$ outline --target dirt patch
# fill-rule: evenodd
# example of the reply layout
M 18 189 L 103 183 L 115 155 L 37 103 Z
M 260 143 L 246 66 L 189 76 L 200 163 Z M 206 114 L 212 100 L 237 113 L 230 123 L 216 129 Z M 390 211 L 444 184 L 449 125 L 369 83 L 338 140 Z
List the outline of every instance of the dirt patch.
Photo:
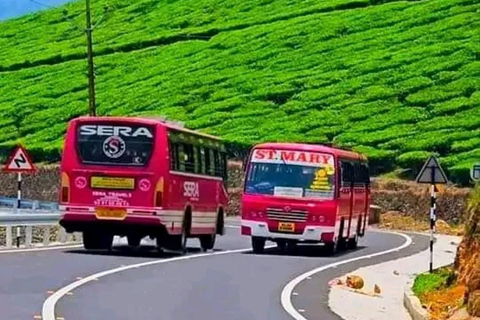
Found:
M 430 231 L 430 224 L 428 221 L 424 220 L 415 219 L 413 215 L 407 215 L 400 212 L 394 212 L 392 211 L 381 214 L 380 221 L 378 225 L 379 228 L 388 229 L 407 231 L 421 232 L 425 232 Z M 460 236 L 464 234 L 464 224 L 451 225 L 443 220 L 437 220 L 435 229 L 436 233 L 441 234 L 445 234 L 449 235 Z

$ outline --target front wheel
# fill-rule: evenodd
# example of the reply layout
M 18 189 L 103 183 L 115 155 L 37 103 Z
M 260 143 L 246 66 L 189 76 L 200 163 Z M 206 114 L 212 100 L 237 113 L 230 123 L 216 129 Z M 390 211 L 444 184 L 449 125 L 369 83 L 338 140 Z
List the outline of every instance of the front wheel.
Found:
M 347 243 L 348 250 L 349 249 L 357 249 L 358 247 L 358 236 L 357 235 L 353 237 L 355 238 L 350 238 Z
M 252 237 L 252 244 L 253 252 L 257 254 L 263 253 L 266 241 L 266 239 L 265 238 L 257 237 Z
M 333 256 L 337 253 L 338 249 L 338 246 L 336 242 L 334 241 L 330 242 L 325 243 L 324 249 L 325 249 L 327 255 L 332 256 Z
M 216 238 L 216 234 L 213 234 L 209 235 L 203 235 L 199 237 L 200 242 L 202 250 L 205 252 L 208 250 L 209 250 L 213 249 L 215 242 Z

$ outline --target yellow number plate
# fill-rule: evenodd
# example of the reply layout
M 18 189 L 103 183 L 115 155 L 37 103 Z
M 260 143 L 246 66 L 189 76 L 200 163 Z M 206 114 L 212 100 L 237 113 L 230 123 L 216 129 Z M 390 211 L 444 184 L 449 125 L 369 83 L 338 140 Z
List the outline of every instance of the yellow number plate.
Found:
M 93 188 L 116 189 L 123 189 L 132 190 L 134 189 L 135 181 L 133 178 L 125 178 L 103 177 L 92 177 L 91 180 L 91 187 Z
M 278 226 L 278 230 L 281 231 L 290 232 L 294 232 L 295 230 L 295 225 L 296 224 L 292 223 L 279 222 Z
M 101 208 L 97 208 L 96 211 L 96 217 L 100 219 L 123 219 L 127 216 L 127 212 L 126 209 L 117 209 Z

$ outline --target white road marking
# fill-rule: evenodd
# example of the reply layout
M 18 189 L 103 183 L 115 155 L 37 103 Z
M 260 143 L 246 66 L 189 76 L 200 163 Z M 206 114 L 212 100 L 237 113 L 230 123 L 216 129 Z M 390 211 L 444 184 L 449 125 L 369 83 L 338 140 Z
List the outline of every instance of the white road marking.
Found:
M 400 233 L 394 232 L 390 232 L 390 234 L 395 234 L 403 237 L 405 241 L 401 246 L 387 250 L 363 256 L 356 257 L 349 259 L 340 261 L 314 269 L 305 273 L 300 275 L 294 279 L 289 282 L 283 289 L 281 293 L 281 302 L 282 306 L 286 312 L 296 320 L 308 320 L 298 312 L 293 306 L 291 299 L 292 293 L 296 286 L 301 282 L 307 279 L 316 274 L 331 268 L 342 265 L 361 260 L 374 257 L 383 255 L 394 252 L 399 251 L 411 245 L 413 241 L 411 237 L 407 235 Z M 44 320 L 50 320 L 49 318 Z
M 83 245 L 73 244 L 71 245 L 54 246 L 48 247 L 33 248 L 15 249 L 10 249 L 0 250 L 0 254 L 15 253 L 31 252 L 46 251 L 53 250 L 68 249 L 72 248 L 83 247 Z
M 105 276 L 128 270 L 148 266 L 172 262 L 192 259 L 211 256 L 235 253 L 246 252 L 253 250 L 249 248 L 244 249 L 228 250 L 225 251 L 183 256 L 166 259 L 157 260 L 119 267 L 101 272 L 85 277 L 70 284 L 58 290 L 43 302 L 42 315 L 43 320 L 56 320 L 55 313 L 55 305 L 61 298 L 79 287 L 92 281 L 96 281 Z M 277 247 L 275 244 L 270 246 L 265 246 L 266 249 Z

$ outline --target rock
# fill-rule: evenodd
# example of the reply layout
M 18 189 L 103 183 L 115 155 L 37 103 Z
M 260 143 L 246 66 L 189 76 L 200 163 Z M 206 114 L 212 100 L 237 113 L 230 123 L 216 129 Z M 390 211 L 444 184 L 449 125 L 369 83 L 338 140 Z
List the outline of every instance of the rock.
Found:
M 471 318 L 466 309 L 467 308 L 464 308 L 457 310 L 447 319 L 450 320 L 470 320 Z
M 470 293 L 467 306 L 467 310 L 469 314 L 476 317 L 480 317 L 480 290 L 477 290 L 471 293 Z
M 350 276 L 347 276 L 346 281 L 347 286 L 354 289 L 362 289 L 364 285 L 364 281 L 361 277 L 354 275 Z
M 381 291 L 380 287 L 376 284 L 374 286 L 374 293 L 376 294 L 380 294 L 381 292 Z

